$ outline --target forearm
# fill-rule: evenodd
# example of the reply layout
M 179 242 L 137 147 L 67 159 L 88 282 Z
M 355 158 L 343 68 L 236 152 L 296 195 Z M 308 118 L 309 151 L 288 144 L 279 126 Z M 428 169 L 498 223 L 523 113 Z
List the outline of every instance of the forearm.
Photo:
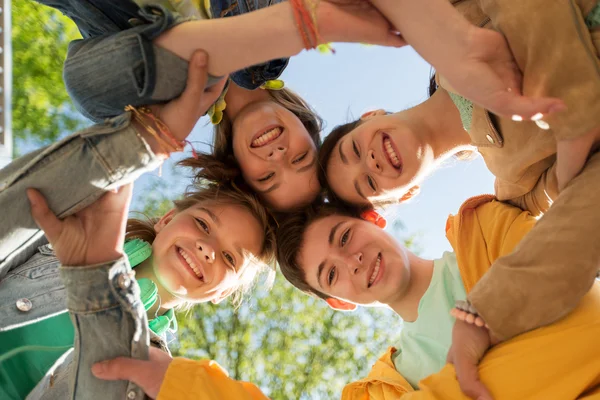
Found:
M 570 182 L 549 210 L 519 244 L 513 253 L 498 260 L 472 290 L 467 298 L 486 322 L 496 337 L 505 340 L 519 334 L 554 322 L 571 312 L 591 287 L 600 265 L 600 234 L 598 228 L 600 224 L 600 214 L 597 201 L 600 196 L 600 153 L 596 153 L 587 163 L 582 173 Z
M 372 0 L 372 2 L 382 13 L 400 32 L 409 44 L 427 61 L 434 66 L 443 74 L 444 70 L 456 64 L 457 56 L 465 52 L 469 34 L 474 27 L 461 15 L 453 7 L 447 0 L 425 0 L 421 1 L 407 0 Z
M 75 352 L 73 369 L 75 386 L 72 398 L 98 399 L 127 397 L 131 391 L 137 394 L 136 399 L 143 399 L 143 392 L 133 384 L 126 381 L 106 381 L 95 378 L 91 372 L 91 367 L 94 363 L 122 356 L 143 359 L 148 359 L 149 333 L 145 310 L 140 299 L 140 290 L 133 276 L 127 259 L 123 257 L 115 261 L 90 266 L 62 267 L 60 271 L 67 291 L 67 305 L 76 329 Z
M 0 171 L 0 180 L 4 185 L 0 190 L 0 207 L 3 222 L 0 226 L 0 278 L 6 273 L 13 259 L 17 257 L 26 244 L 40 235 L 40 231 L 32 218 L 25 191 L 29 188 L 37 188 L 45 196 L 51 209 L 60 217 L 70 215 L 82 209 L 97 199 L 109 189 L 132 181 L 145 172 L 155 169 L 162 161 L 137 134 L 129 123 L 129 113 L 103 125 L 98 125 L 68 137 L 48 147 L 23 156 Z
M 275 59 L 289 57 L 298 53 L 303 49 L 302 39 L 296 27 L 292 9 L 289 3 L 285 2 L 246 14 L 229 18 L 185 22 L 176 26 L 154 39 L 154 44 L 158 45 L 184 59 L 189 60 L 194 51 L 201 49 L 207 52 L 209 56 L 209 74 L 219 76 L 226 75 L 249 66 Z

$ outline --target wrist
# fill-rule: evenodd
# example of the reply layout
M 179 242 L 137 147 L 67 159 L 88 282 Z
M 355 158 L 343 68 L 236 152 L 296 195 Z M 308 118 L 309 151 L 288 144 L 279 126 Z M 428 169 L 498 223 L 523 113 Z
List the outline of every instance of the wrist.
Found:
M 156 138 L 152 135 L 136 120 L 132 120 L 131 124 L 138 134 L 146 143 L 157 157 L 163 160 L 170 158 L 170 153 L 165 147 L 160 144 Z

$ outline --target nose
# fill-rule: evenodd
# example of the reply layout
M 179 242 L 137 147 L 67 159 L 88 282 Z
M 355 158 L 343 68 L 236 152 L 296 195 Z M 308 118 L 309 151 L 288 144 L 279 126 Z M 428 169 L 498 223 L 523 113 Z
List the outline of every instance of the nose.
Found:
M 278 161 L 282 159 L 285 155 L 287 152 L 287 148 L 284 146 L 280 145 L 271 149 L 267 157 L 268 160 L 273 161 Z
M 352 253 L 350 261 L 348 264 L 350 268 L 350 272 L 353 276 L 359 273 L 362 267 L 363 263 L 363 254 L 362 252 L 358 252 L 353 254 Z
M 198 250 L 201 256 L 202 260 L 208 263 L 208 264 L 212 264 L 214 262 L 215 258 L 215 252 L 213 248 L 207 243 L 203 241 L 199 240 L 198 240 L 196 244 Z
M 366 158 L 367 167 L 373 172 L 380 172 L 382 171 L 381 162 L 380 164 L 376 158 L 375 153 L 372 149 L 367 152 L 367 160 Z

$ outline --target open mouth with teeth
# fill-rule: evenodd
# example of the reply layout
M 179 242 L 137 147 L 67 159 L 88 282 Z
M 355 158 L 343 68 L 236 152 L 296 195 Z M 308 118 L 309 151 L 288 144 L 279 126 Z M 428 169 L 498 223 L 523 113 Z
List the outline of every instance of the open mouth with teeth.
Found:
M 204 276 L 201 267 L 196 264 L 193 259 L 186 251 L 181 248 L 177 247 L 177 251 L 179 256 L 179 258 L 182 263 L 187 270 L 198 279 L 204 282 Z
M 379 253 L 375 262 L 375 265 L 371 274 L 369 278 L 368 284 L 368 288 L 369 288 L 378 280 L 381 270 L 382 253 Z
M 383 150 L 390 165 L 395 169 L 401 171 L 402 169 L 402 160 L 394 142 L 391 139 L 389 135 L 385 134 L 384 133 L 382 142 Z
M 268 127 L 265 131 L 256 135 L 253 139 L 251 143 L 251 148 L 257 148 L 262 147 L 272 142 L 281 136 L 283 132 L 283 127 L 279 126 Z

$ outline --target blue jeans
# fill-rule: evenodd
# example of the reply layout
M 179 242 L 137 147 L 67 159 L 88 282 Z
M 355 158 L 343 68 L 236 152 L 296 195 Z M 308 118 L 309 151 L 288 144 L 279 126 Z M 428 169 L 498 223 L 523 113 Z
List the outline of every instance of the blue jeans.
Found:
M 96 122 L 121 114 L 126 105 L 140 106 L 165 102 L 179 96 L 186 87 L 188 63 L 174 54 L 153 44 L 152 40 L 173 26 L 190 20 L 159 6 L 149 6 L 141 9 L 130 0 L 36 0 L 41 3 L 57 9 L 75 21 L 84 39 L 74 41 L 70 44 L 64 67 L 64 79 L 67 90 L 77 109 L 85 116 Z M 238 85 L 247 89 L 256 89 L 269 80 L 278 78 L 287 65 L 289 59 L 279 59 L 252 66 L 230 74 L 230 78 Z M 242 14 L 277 3 L 282 0 L 211 0 L 211 10 L 216 17 L 223 18 Z M 208 87 L 217 82 L 219 77 L 209 77 Z
M 188 62 L 153 44 L 152 40 L 163 32 L 184 21 L 184 18 L 161 7 L 147 7 L 143 10 L 130 0 L 37 0 L 43 4 L 55 8 L 73 20 L 77 25 L 83 38 L 70 43 L 64 67 L 63 76 L 67 90 L 77 109 L 85 116 L 93 121 L 98 122 L 121 114 L 127 105 L 139 106 L 160 103 L 178 97 L 186 87 Z M 209 80 L 209 85 L 217 80 Z

